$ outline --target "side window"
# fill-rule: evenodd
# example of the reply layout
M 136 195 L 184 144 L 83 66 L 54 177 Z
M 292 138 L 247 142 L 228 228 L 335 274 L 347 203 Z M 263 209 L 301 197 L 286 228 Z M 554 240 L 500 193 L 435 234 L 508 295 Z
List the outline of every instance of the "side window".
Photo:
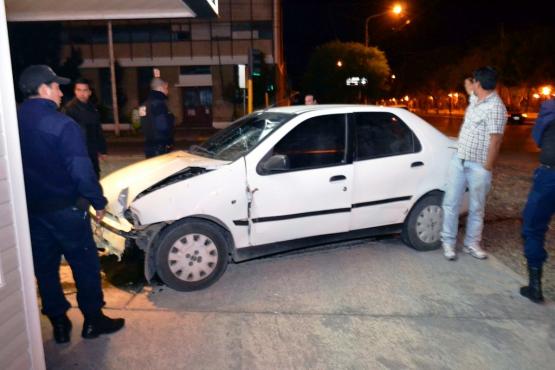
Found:
M 338 114 L 315 117 L 307 120 L 298 125 L 276 144 L 272 151 L 271 155 L 285 155 L 289 158 L 290 170 L 295 170 L 337 165 L 345 162 L 346 120 L 344 114 Z
M 367 113 L 355 113 L 356 129 L 356 159 L 361 160 L 412 153 L 420 151 L 420 143 L 412 131 L 397 117 L 393 114 L 384 112 L 371 112 Z

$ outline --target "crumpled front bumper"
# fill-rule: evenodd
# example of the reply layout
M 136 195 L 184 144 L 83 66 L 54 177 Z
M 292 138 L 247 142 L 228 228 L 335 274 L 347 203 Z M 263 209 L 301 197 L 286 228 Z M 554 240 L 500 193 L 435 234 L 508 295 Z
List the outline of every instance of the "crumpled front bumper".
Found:
M 135 239 L 139 237 L 134 230 L 129 231 L 125 231 L 117 226 L 122 226 L 108 217 L 106 217 L 99 223 L 93 220 L 92 221 L 91 225 L 93 232 L 93 236 L 98 249 L 104 250 L 108 254 L 114 254 L 121 258 L 127 244 L 125 239 Z

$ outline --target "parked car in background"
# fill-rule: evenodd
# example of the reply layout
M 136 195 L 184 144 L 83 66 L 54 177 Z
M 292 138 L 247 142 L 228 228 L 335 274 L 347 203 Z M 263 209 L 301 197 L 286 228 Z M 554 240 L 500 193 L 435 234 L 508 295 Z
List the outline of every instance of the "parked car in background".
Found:
M 136 246 L 145 252 L 145 272 L 148 279 L 157 274 L 164 283 L 176 290 L 188 291 L 207 287 L 221 277 L 230 261 L 236 262 L 327 242 L 401 232 L 403 242 L 418 251 L 440 248 L 441 203 L 446 181 L 448 164 L 456 149 L 456 142 L 448 138 L 413 113 L 401 108 L 349 105 L 314 105 L 273 108 L 256 112 L 238 120 L 200 145 L 193 146 L 188 152 L 179 151 L 140 162 L 113 173 L 101 181 L 109 202 L 106 216 L 95 232 L 98 246 L 121 256 L 126 247 Z
M 508 121 L 506 121 L 510 124 L 524 124 L 524 121 L 526 117 L 526 115 L 519 111 L 512 110 L 514 111 L 508 111 Z

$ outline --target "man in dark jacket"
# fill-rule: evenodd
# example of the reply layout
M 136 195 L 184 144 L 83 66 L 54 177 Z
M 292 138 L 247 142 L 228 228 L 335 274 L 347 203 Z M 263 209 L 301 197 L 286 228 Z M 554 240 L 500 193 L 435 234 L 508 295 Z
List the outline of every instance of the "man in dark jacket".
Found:
M 70 341 L 71 322 L 65 313 L 71 307 L 64 295 L 59 276 L 60 261 L 62 254 L 70 265 L 77 288 L 77 299 L 79 307 L 85 318 L 82 333 L 83 338 L 92 338 L 117 331 L 124 326 L 124 319 L 110 319 L 102 313 L 104 303 L 100 277 L 100 265 L 91 230 L 91 222 L 87 211 L 90 203 L 95 210 L 97 223 L 103 218 L 107 202 L 93 170 L 86 148 L 81 128 L 71 118 L 57 111 L 63 95 L 58 85 L 70 83 L 68 79 L 57 76 L 47 65 L 34 65 L 25 69 L 20 77 L 19 88 L 28 97 L 18 109 L 19 129 L 34 267 L 43 307 L 42 311 L 51 321 L 56 342 L 61 343 Z
M 66 104 L 65 113 L 76 121 L 81 127 L 85 135 L 88 153 L 97 177 L 100 178 L 100 171 L 99 158 L 104 160 L 107 152 L 106 147 L 106 142 L 102 130 L 99 113 L 95 106 L 90 101 L 92 93 L 90 86 L 90 82 L 85 79 L 81 78 L 76 80 L 74 87 L 74 92 L 75 96 L 70 102 Z
M 541 149 L 539 166 L 534 173 L 534 181 L 527 200 L 523 213 L 522 235 L 524 239 L 524 253 L 527 260 L 529 277 L 529 285 L 520 289 L 520 293 L 534 302 L 539 303 L 544 302 L 541 283 L 543 265 L 548 256 L 544 246 L 545 242 L 545 235 L 552 217 L 555 212 L 555 99 L 551 99 L 544 102 L 541 106 L 537 120 L 532 131 L 532 135 L 536 143 Z
M 159 155 L 168 153 L 171 149 L 174 143 L 173 133 L 174 127 L 174 116 L 169 110 L 167 105 L 168 83 L 160 78 L 153 78 L 150 85 L 151 89 L 144 105 L 140 107 L 139 112 L 141 119 L 141 125 L 145 138 L 145 145 L 144 150 L 146 159 Z

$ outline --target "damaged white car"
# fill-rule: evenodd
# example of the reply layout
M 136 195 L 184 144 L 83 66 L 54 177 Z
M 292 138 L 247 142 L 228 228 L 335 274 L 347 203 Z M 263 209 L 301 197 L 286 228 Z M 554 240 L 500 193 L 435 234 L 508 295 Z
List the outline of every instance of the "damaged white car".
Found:
M 126 247 L 136 246 L 145 252 L 145 273 L 148 280 L 157 274 L 164 283 L 173 289 L 187 291 L 205 288 L 221 278 L 228 263 L 334 241 L 400 232 L 404 242 L 417 250 L 431 250 L 439 247 L 442 215 L 440 206 L 450 158 L 455 152 L 456 144 L 413 113 L 399 108 L 347 105 L 336 106 L 317 105 L 274 108 L 253 113 L 238 120 L 200 145 L 194 146 L 187 152 L 179 151 L 140 162 L 113 173 L 101 181 L 108 201 L 107 215 L 94 232 L 98 247 L 121 256 Z

